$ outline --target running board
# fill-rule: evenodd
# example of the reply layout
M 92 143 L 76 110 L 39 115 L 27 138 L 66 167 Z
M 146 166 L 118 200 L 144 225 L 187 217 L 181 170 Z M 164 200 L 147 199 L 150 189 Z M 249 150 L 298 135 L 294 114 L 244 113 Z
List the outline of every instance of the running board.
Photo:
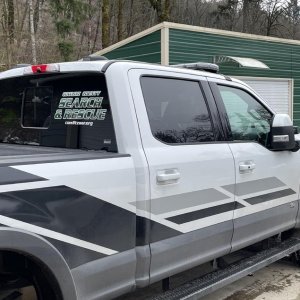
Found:
M 150 298 L 147 300 L 196 300 L 240 279 L 261 269 L 295 252 L 300 250 L 300 238 L 293 237 L 271 248 L 259 252 L 252 256 L 230 265 L 224 269 L 214 271 L 199 278 L 195 279 L 176 288 L 170 290 L 159 295 Z

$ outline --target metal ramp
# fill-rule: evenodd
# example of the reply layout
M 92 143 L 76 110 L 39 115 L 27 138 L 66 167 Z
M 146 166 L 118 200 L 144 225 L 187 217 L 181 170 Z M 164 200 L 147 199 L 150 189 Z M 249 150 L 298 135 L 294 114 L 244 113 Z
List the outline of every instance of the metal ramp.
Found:
M 293 237 L 286 240 L 269 249 L 260 251 L 253 255 L 230 265 L 224 269 L 214 271 L 199 278 L 195 279 L 176 288 L 167 291 L 157 296 L 149 298 L 148 300 L 197 300 L 233 282 L 273 263 L 295 252 L 300 250 L 300 238 Z

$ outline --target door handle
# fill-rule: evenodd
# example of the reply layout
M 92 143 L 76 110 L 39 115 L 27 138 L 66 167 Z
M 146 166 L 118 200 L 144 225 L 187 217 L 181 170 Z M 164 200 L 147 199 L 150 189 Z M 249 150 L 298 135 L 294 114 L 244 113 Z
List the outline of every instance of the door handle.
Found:
M 247 162 L 243 162 L 239 164 L 239 169 L 240 173 L 249 173 L 253 171 L 255 169 L 256 165 L 251 161 Z
M 178 169 L 165 169 L 167 170 L 163 170 L 157 171 L 156 180 L 157 180 L 157 184 L 169 184 L 176 183 L 179 181 L 180 177 L 180 171 L 179 173 Z

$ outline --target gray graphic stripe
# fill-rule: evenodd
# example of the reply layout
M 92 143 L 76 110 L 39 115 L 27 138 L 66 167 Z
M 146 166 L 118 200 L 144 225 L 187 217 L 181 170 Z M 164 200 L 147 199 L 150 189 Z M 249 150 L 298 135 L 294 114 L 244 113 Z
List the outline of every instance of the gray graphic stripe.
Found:
M 35 225 L 4 216 L 0 214 L 0 224 L 11 227 L 20 229 L 31 232 L 50 238 L 65 242 L 74 245 L 90 250 L 101 253 L 107 255 L 111 255 L 119 252 L 114 250 L 82 240 L 75 238 L 74 237 L 57 232 Z
M 230 202 L 232 203 L 228 203 L 196 211 L 180 215 L 174 216 L 166 219 L 177 224 L 181 224 L 189 222 L 208 217 L 220 214 L 226 212 L 233 211 L 236 206 L 236 202 Z M 239 208 L 245 207 L 243 205 L 239 203 Z
M 287 186 L 281 181 L 275 177 L 271 177 L 267 178 L 262 179 L 245 182 L 240 183 L 236 184 L 236 190 L 234 184 L 230 185 L 222 186 L 225 190 L 229 192 L 238 196 L 241 196 L 246 195 L 251 193 L 255 193 L 272 189 L 280 187 Z
M 180 194 L 164 197 L 154 199 L 141 202 L 131 202 L 130 204 L 137 206 L 138 209 L 145 206 L 140 205 L 142 204 L 145 205 L 145 204 L 149 207 L 151 202 L 151 213 L 156 214 L 163 214 L 163 213 L 175 211 L 200 205 L 214 202 L 231 198 L 224 194 L 213 188 L 208 188 L 210 189 L 205 189 L 198 191 Z
M 153 221 L 141 221 L 142 217 L 138 217 L 138 224 L 136 214 L 111 203 L 84 193 L 66 186 L 53 186 L 24 190 L 12 191 L 0 193 L 0 223 L 10 226 L 25 229 L 44 236 L 79 246 L 94 251 L 109 255 L 119 252 L 126 251 L 134 248 L 138 239 L 139 245 L 143 243 L 142 237 L 144 231 L 146 234 L 149 227 L 152 231 L 152 238 L 158 240 L 168 238 L 180 234 L 180 232 Z
M 63 256 L 71 269 L 86 263 L 102 258 L 107 257 L 108 255 L 88 249 L 79 246 L 55 239 L 46 237 L 46 238 Z
M 236 202 L 235 209 L 235 210 L 245 207 L 244 205 L 239 202 Z
M 0 167 L 0 185 L 12 184 L 19 183 L 23 183 L 39 181 L 43 181 L 47 180 L 47 179 L 22 171 L 9 167 Z
M 280 198 L 292 195 L 296 193 L 294 190 L 290 189 L 286 189 L 279 191 L 261 195 L 245 199 L 243 200 L 253 205 L 269 201 Z
M 130 155 L 126 154 L 110 153 L 106 153 L 100 152 L 96 154 L 90 154 L 88 155 L 84 153 L 82 154 L 67 154 L 63 155 L 59 154 L 50 154 L 46 156 L 41 155 L 26 157 L 26 161 L 23 156 L 17 157 L 1 159 L 0 163 L 1 167 L 10 166 L 26 165 L 43 164 L 50 163 L 69 162 L 78 161 L 95 160 L 113 158 L 119 158 L 130 157 Z
M 135 244 L 135 236 L 134 231 L 136 219 L 135 214 L 105 201 L 66 186 L 55 186 L 24 190 L 12 191 L 0 193 L 0 221 L 6 217 L 14 220 L 14 224 L 19 224 L 26 223 L 28 227 L 35 226 L 45 233 L 40 234 L 53 238 L 57 235 L 63 241 L 67 236 L 70 240 L 74 240 L 76 244 L 87 243 L 87 250 L 90 246 L 96 249 L 106 248 L 113 249 L 117 252 L 125 251 L 134 248 Z M 46 235 L 51 230 L 51 236 Z

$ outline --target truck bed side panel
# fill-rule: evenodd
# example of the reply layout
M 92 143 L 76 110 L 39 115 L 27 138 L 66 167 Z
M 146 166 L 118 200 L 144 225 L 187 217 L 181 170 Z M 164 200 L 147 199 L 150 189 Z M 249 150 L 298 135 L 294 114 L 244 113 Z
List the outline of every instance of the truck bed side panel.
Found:
M 0 177 L 0 224 L 20 229 L 40 235 L 54 245 L 62 255 L 71 269 L 78 270 L 73 274 L 92 274 L 94 278 L 106 278 L 102 285 L 94 280 L 90 280 L 86 277 L 74 276 L 80 282 L 75 282 L 81 299 L 90 299 L 96 293 L 106 294 L 106 290 L 119 290 L 116 285 L 124 284 L 123 288 L 129 290 L 133 287 L 135 280 L 135 267 L 136 263 L 135 248 L 136 215 L 134 206 L 135 198 L 135 173 L 131 157 L 117 154 L 112 154 L 105 159 L 100 153 L 96 159 L 94 152 L 94 157 L 78 161 L 66 159 L 66 161 L 43 163 L 26 164 L 26 160 L 23 157 L 23 164 L 14 164 L 3 167 L 16 175 L 14 184 Z M 83 285 L 80 281 L 89 282 L 89 286 Z M 93 266 L 89 271 L 85 271 L 89 265 Z M 9 162 L 9 157 L 5 160 Z

